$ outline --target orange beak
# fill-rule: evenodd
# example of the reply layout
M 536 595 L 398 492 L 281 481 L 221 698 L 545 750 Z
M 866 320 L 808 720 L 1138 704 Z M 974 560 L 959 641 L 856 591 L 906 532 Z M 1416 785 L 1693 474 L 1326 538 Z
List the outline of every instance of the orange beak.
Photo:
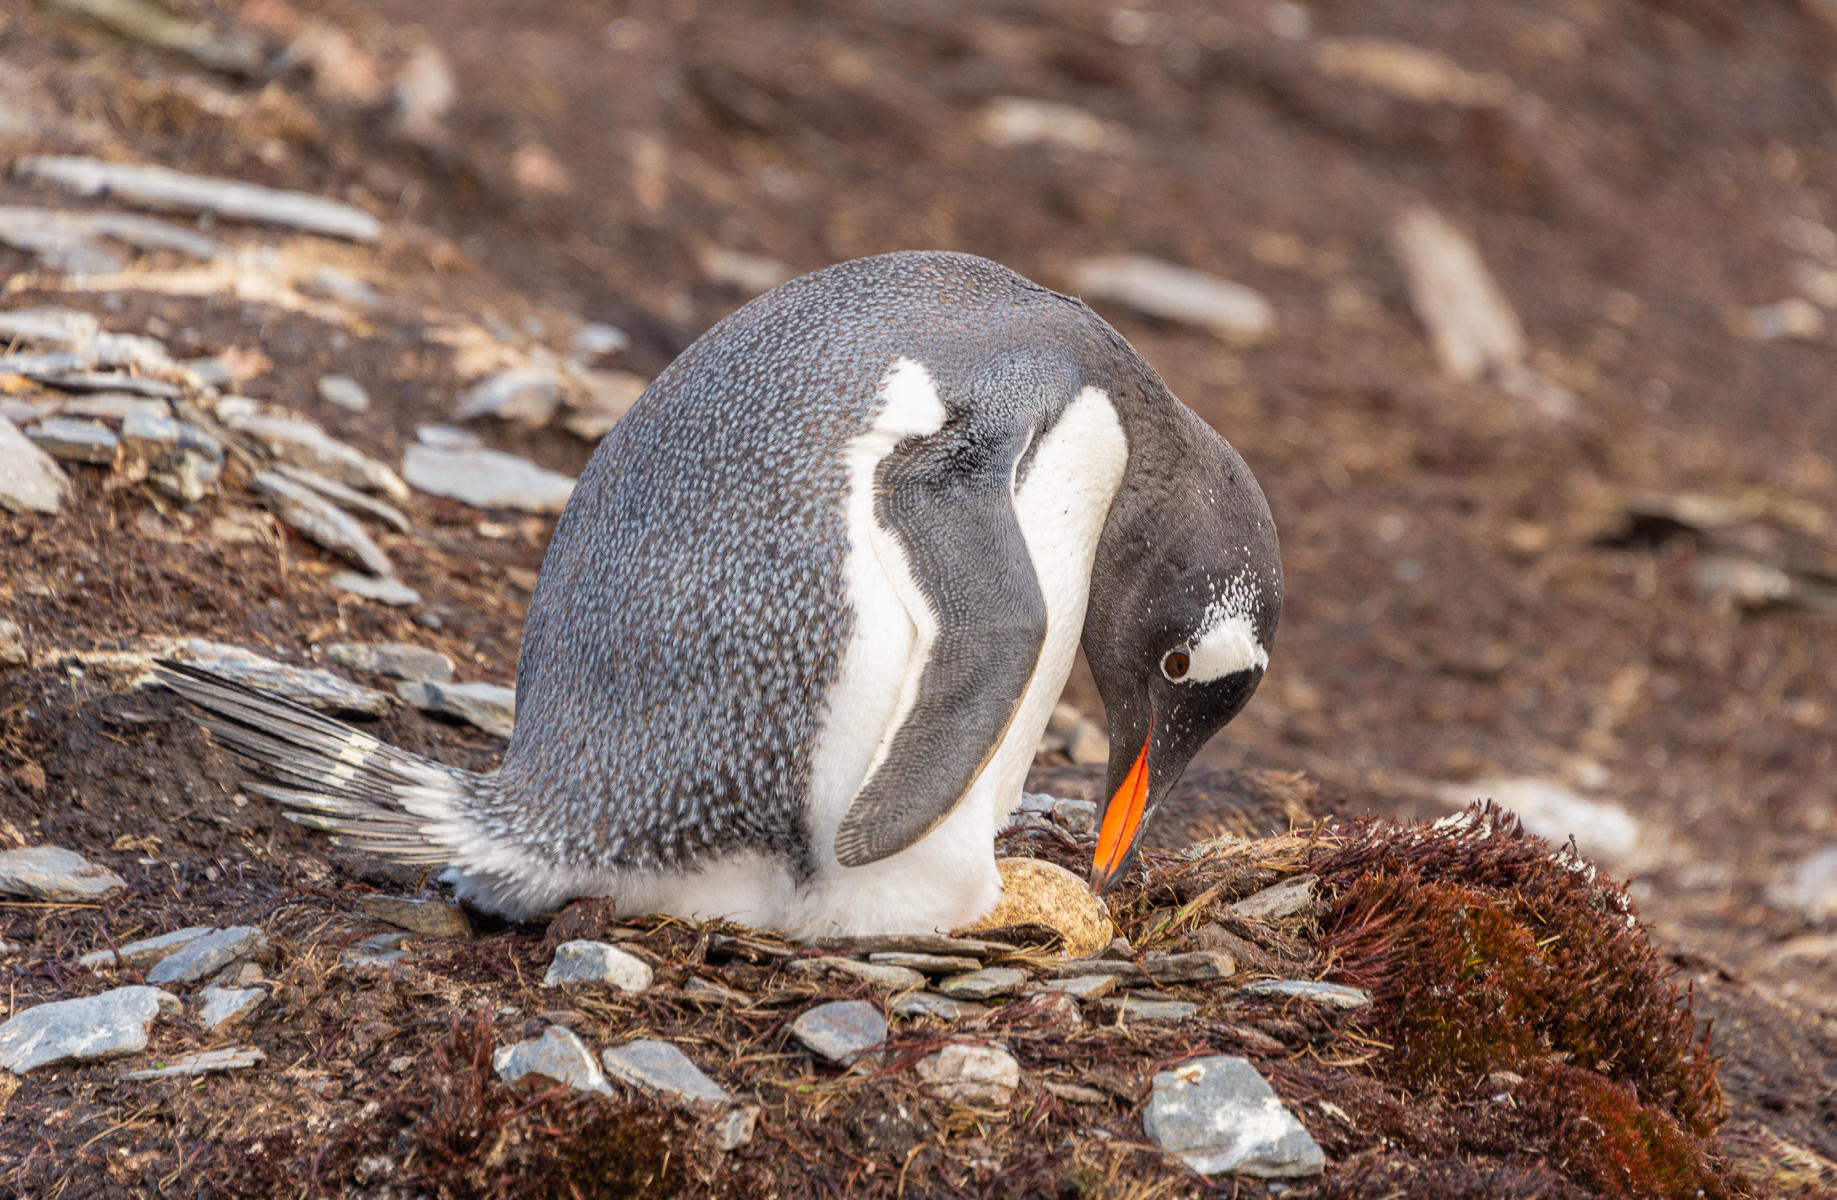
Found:
M 1113 882 L 1137 836 L 1144 816 L 1148 791 L 1147 738 L 1127 776 L 1105 810 L 1091 875 L 1091 887 L 1100 894 Z

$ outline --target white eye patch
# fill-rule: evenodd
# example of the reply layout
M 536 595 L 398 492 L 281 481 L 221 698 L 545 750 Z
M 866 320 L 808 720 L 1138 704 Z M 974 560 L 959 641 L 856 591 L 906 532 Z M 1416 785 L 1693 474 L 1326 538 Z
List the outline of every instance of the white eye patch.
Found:
M 1254 668 L 1266 668 L 1269 654 L 1258 640 L 1253 623 L 1247 615 L 1232 614 L 1219 617 L 1191 644 L 1189 669 L 1182 682 L 1207 682 Z

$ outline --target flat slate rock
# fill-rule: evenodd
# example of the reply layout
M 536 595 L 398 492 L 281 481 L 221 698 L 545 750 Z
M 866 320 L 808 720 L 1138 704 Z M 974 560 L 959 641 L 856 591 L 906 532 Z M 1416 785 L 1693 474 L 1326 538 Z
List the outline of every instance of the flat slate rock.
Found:
M 1111 1013 L 1118 1014 L 1123 1021 L 1159 1021 L 1184 1019 L 1197 1014 L 1197 1006 L 1188 1002 L 1131 993 L 1102 999 L 1097 1002 Z
M 275 472 L 307 487 L 348 512 L 358 513 L 376 519 L 404 534 L 410 533 L 413 527 L 407 517 L 397 508 L 367 493 L 294 464 L 276 462 L 271 469 Z
M 1246 1058 L 1221 1055 L 1192 1060 L 1156 1075 L 1144 1122 L 1145 1132 L 1165 1150 L 1180 1157 L 1192 1169 L 1204 1175 L 1236 1173 L 1265 1178 L 1284 1178 L 1318 1174 L 1325 1168 L 1325 1154 Z
M 16 171 L 55 183 L 79 195 L 101 195 L 128 205 L 188 213 L 206 213 L 233 220 L 277 226 L 367 243 L 378 239 L 383 227 L 377 218 L 350 205 L 301 192 L 280 190 L 235 180 L 186 174 L 161 166 L 114 163 L 91 158 L 46 155 L 22 158 L 13 165 Z
M 1315 981 L 1295 980 L 1272 980 L 1249 984 L 1243 990 L 1254 995 L 1286 997 L 1304 999 L 1339 1007 L 1349 1008 L 1366 1006 L 1372 1003 L 1371 995 L 1362 989 L 1343 985 Z
M 1026 990 L 1031 994 L 1054 992 L 1062 993 L 1080 999 L 1095 999 L 1110 995 L 1118 985 L 1118 977 L 1110 974 L 1094 974 L 1063 977 L 1046 980 L 1030 985 Z
M 333 438 L 319 425 L 306 419 L 268 416 L 257 412 L 236 412 L 224 421 L 229 428 L 255 439 L 280 461 L 304 468 L 359 490 L 383 494 L 399 502 L 408 499 L 408 486 L 390 467 Z
M 875 1057 L 871 1052 L 886 1041 L 888 1029 L 885 1019 L 874 1005 L 864 1001 L 836 1001 L 817 1006 L 798 1017 L 791 1025 L 791 1033 L 808 1048 L 832 1062 L 849 1065 L 864 1056 Z
M 366 412 L 370 407 L 370 398 L 366 389 L 356 380 L 344 375 L 328 375 L 317 380 L 316 391 L 320 398 L 345 409 L 356 412 Z
M 283 663 L 235 646 L 199 639 L 191 639 L 174 648 L 173 657 L 241 684 L 270 692 L 321 711 L 382 715 L 390 710 L 391 700 L 385 693 L 359 685 L 330 672 Z
M 263 1051 L 255 1047 L 225 1047 L 194 1052 L 180 1056 L 159 1067 L 128 1072 L 122 1078 L 136 1081 L 195 1076 L 250 1067 L 260 1064 L 266 1057 Z
M 733 1103 L 733 1097 L 704 1073 L 673 1043 L 655 1040 L 638 1040 L 602 1051 L 601 1061 L 607 1075 L 676 1103 L 699 1108 L 723 1107 Z
M 329 581 L 333 586 L 366 599 L 394 607 L 409 607 L 420 603 L 422 598 L 416 590 L 394 577 L 371 576 L 351 571 L 342 571 L 333 574 Z
M 25 436 L 11 420 L 0 416 L 0 509 L 16 513 L 25 512 L 57 514 L 71 494 L 71 481 L 54 458 Z
M 403 699 L 421 710 L 461 719 L 489 733 L 506 738 L 510 737 L 514 727 L 515 689 L 481 682 L 459 684 L 427 681 L 405 681 L 397 685 L 397 693 Z
M 63 416 L 55 416 L 40 420 L 25 430 L 26 436 L 58 460 L 92 465 L 113 465 L 121 453 L 119 436 L 101 421 Z
M 539 1089 L 550 1081 L 568 1086 L 578 1091 L 589 1091 L 610 1095 L 611 1091 L 598 1064 L 576 1034 L 563 1026 L 551 1025 L 539 1037 L 500 1047 L 493 1055 L 494 1070 L 505 1082 Z
M 126 882 L 106 867 L 92 863 L 75 852 L 56 846 L 35 846 L 0 853 L 0 893 L 51 902 L 94 902 L 109 898 L 125 890 Z
M 991 1043 L 951 1043 L 923 1059 L 916 1066 L 917 1075 L 943 1098 L 961 1103 L 1004 1107 L 1011 1099 L 1020 1082 L 1019 1064 L 1005 1048 Z
M 151 984 L 194 982 L 214 973 L 237 961 L 262 951 L 269 944 L 261 930 L 252 926 L 237 926 L 218 930 L 195 939 L 160 960 L 145 976 Z
M 120 988 L 89 997 L 49 1003 L 24 1009 L 0 1026 L 0 1067 L 19 1074 L 60 1061 L 103 1059 L 136 1053 L 146 1048 L 150 1024 L 162 1012 L 177 1013 L 181 1008 L 178 998 L 156 987 L 133 986 Z
M 872 964 L 900 967 L 927 974 L 952 974 L 974 971 L 980 968 L 981 964 L 976 958 L 960 955 L 943 955 L 901 952 L 879 952 L 868 955 Z
M 968 1000 L 981 1000 L 1013 994 L 1028 978 L 1027 972 L 1016 968 L 990 967 L 942 979 L 936 985 L 938 991 L 952 998 Z
M 898 998 L 892 1005 L 892 1013 L 901 1016 L 927 1016 L 950 1020 L 967 1019 L 981 1017 L 989 1011 L 987 1006 L 926 991 L 912 991 Z
M 876 935 L 819 939 L 814 944 L 823 949 L 842 954 L 868 954 L 898 952 L 965 956 L 984 961 L 991 957 L 1015 952 L 1016 947 L 1006 943 L 938 934 L 912 934 L 908 935 Z
M 361 898 L 359 903 L 367 915 L 409 931 L 430 936 L 472 937 L 473 931 L 470 921 L 460 906 L 441 900 L 413 899 L 380 895 L 369 895 Z
M 152 964 L 190 943 L 213 932 L 213 926 L 191 926 L 153 937 L 134 941 L 113 949 L 98 950 L 82 956 L 78 959 L 78 966 L 92 970 L 114 969 L 122 967 L 139 969 Z
M 1213 981 L 1227 978 L 1236 973 L 1236 961 L 1230 954 L 1216 951 L 1194 951 L 1175 954 L 1149 954 L 1142 956 L 1141 965 L 1148 976 L 1156 982 L 1163 984 Z
M 426 647 L 404 642 L 366 643 L 340 642 L 327 647 L 328 656 L 336 663 L 352 670 L 367 671 L 409 681 L 445 683 L 453 677 L 453 661 L 444 654 Z
M 1279 920 L 1299 913 L 1313 903 L 1319 878 L 1311 873 L 1289 878 L 1244 898 L 1230 905 L 1228 910 L 1232 915 L 1242 918 L 1263 921 Z
M 353 517 L 307 486 L 273 471 L 256 472 L 250 483 L 251 488 L 267 502 L 279 519 L 309 541 L 374 575 L 389 576 L 394 575 L 394 565 L 387 555 Z
M 238 1022 L 251 1016 L 267 1001 L 268 993 L 261 988 L 232 988 L 211 986 L 204 988 L 199 995 L 200 1004 L 198 1018 L 207 1030 Z
M 641 992 L 653 982 L 653 969 L 645 961 L 610 944 L 588 940 L 574 940 L 558 945 L 543 980 L 543 986 L 552 987 L 570 983 L 607 984 L 626 992 Z
M 1141 255 L 1113 255 L 1083 261 L 1073 272 L 1073 287 L 1084 297 L 1116 302 L 1150 317 L 1196 326 L 1236 341 L 1254 341 L 1270 335 L 1275 326 L 1275 312 L 1269 301 L 1254 289 L 1222 278 Z
M 842 957 L 820 957 L 792 960 L 785 965 L 788 971 L 800 974 L 830 973 L 847 975 L 870 983 L 877 987 L 891 991 L 909 990 L 923 987 L 926 981 L 924 976 L 917 971 L 905 967 L 861 962 L 855 959 Z
M 559 513 L 572 493 L 575 479 L 543 468 L 528 460 L 489 449 L 449 450 L 418 444 L 409 446 L 404 453 L 402 475 L 410 485 L 429 494 L 453 499 L 480 509 L 508 509 L 543 514 Z

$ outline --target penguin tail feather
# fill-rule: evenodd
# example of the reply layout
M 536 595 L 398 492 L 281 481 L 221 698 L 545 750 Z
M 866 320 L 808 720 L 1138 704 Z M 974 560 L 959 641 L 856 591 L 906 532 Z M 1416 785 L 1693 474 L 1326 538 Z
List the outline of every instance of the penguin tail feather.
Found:
M 449 863 L 475 832 L 470 805 L 485 784 L 485 778 L 423 759 L 305 707 L 184 663 L 161 659 L 156 663 L 155 680 L 191 704 L 194 718 L 225 748 L 249 764 L 262 779 L 249 790 L 282 803 L 290 820 L 332 834 L 335 843 L 413 864 Z

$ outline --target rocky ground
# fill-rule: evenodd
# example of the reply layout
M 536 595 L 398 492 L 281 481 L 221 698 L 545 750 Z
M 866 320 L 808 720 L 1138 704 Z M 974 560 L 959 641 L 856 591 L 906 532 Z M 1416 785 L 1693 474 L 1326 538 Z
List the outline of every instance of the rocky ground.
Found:
M 1050 1191 L 1155 1195 L 1203 1187 L 1176 1159 L 1182 1105 L 1258 1101 L 1240 1068 L 1181 1065 L 1221 1055 L 1253 1063 L 1326 1163 L 1306 1195 L 1795 1193 L 1837 1185 L 1837 774 L 1828 670 L 1837 646 L 1837 420 L 1828 322 L 1837 294 L 1830 150 L 1837 29 L 1821 4 L 1217 4 L 602 11 L 584 5 L 50 2 L 0 9 L 0 553 L 0 851 L 61 846 L 88 863 L 17 861 L 0 917 L 10 1014 L 107 994 L 63 1026 L 120 1039 L 1 1080 L 0 1186 L 29 1194 L 538 1194 Z M 1059 974 L 1033 929 L 944 955 L 1019 973 L 987 998 L 953 1002 L 939 972 L 853 954 L 842 967 L 764 937 L 573 912 L 551 926 L 466 934 L 411 874 L 340 856 L 241 791 L 242 777 L 144 678 L 152 655 L 194 658 L 287 688 L 414 751 L 480 769 L 503 745 L 521 614 L 568 481 L 652 373 L 718 316 L 783 276 L 850 255 L 924 244 L 979 251 L 1092 300 L 1251 461 L 1282 530 L 1290 601 L 1268 683 L 1163 814 L 1159 862 L 1118 901 L 1119 946 L 1073 1000 L 1034 991 Z M 1619 893 L 1582 883 L 1528 915 L 1542 853 L 1498 863 L 1454 829 L 1459 852 L 1394 860 L 1356 848 L 1416 844 L 1387 826 L 1171 855 L 1197 838 L 1284 833 L 1338 812 L 1440 817 L 1488 796 L 1623 879 L 1662 958 L 1561 912 L 1612 913 Z M 1455 912 L 1488 968 L 1452 977 L 1530 1041 L 1430 1037 L 1479 1020 L 1402 985 L 1364 931 L 1380 928 L 1432 972 Z M 1033 785 L 1070 802 L 1095 799 L 1099 705 L 1080 674 Z M 846 1072 L 797 1027 L 829 1002 L 867 1002 L 893 1038 Z M 624 949 L 651 981 L 540 984 L 565 941 Z M 494 1058 L 524 1044 L 598 1097 L 515 1090 Z M 1080 805 L 1009 837 L 1012 853 L 1075 861 Z M 1669 981 L 1691 988 L 1731 1117 L 1718 1133 L 1695 1031 L 1675 1026 Z M 1306 905 L 1266 920 L 1229 911 L 1285 877 L 1315 876 Z M 1351 1008 L 1247 985 L 1324 979 L 1365 992 Z M 42 1053 L 54 1011 L 0 1034 L 0 1056 Z M 83 956 L 189 930 L 197 939 L 85 967 Z M 646 1072 L 683 1079 L 672 1044 L 708 1075 L 676 1102 Z M 1551 935 L 1606 956 L 1520 962 Z M 1260 871 L 1183 886 L 1182 873 L 1247 857 Z M 1665 1030 L 1662 1053 L 1633 1054 L 1622 1021 Z M 1560 1122 L 1551 1095 L 1593 1097 Z

